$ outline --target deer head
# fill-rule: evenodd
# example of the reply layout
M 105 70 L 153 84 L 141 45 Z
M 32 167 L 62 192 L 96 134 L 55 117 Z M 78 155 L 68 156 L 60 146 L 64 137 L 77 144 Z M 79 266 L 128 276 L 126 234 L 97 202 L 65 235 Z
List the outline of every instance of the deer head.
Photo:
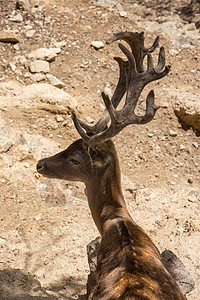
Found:
M 150 53 L 153 52 L 158 45 L 159 38 L 158 36 L 150 48 L 144 48 L 144 33 L 139 33 L 123 32 L 115 35 L 107 40 L 107 45 L 119 39 L 126 41 L 131 46 L 131 52 L 123 45 L 119 43 L 119 47 L 129 61 L 125 61 L 121 58 L 117 57 L 113 58 L 118 62 L 120 72 L 119 76 L 119 80 L 111 100 L 102 92 L 102 97 L 107 108 L 97 123 L 93 127 L 89 126 L 77 118 L 75 114 L 72 115 L 73 122 L 82 139 L 74 142 L 65 150 L 51 157 L 40 160 L 37 165 L 37 171 L 46 177 L 80 181 L 88 183 L 95 178 L 96 181 L 101 180 L 102 176 L 109 167 L 109 170 L 118 168 L 116 153 L 111 138 L 118 134 L 123 128 L 131 124 L 144 124 L 150 122 L 153 118 L 158 107 L 154 103 L 154 93 L 152 89 L 148 95 L 146 101 L 146 111 L 144 116 L 139 116 L 134 113 L 140 95 L 145 86 L 150 82 L 160 79 L 168 74 L 170 67 L 165 65 L 165 54 L 163 46 L 160 49 L 158 63 L 154 69 L 152 57 Z M 126 97 L 124 105 L 120 111 L 115 110 L 126 92 Z M 147 56 L 147 69 L 145 70 L 143 64 L 145 56 Z M 110 177 L 111 172 L 107 172 Z

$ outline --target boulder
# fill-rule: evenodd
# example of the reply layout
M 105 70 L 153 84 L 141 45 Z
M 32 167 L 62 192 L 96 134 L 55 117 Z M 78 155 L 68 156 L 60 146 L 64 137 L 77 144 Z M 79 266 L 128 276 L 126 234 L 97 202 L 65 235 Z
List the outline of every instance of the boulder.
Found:
M 191 128 L 198 133 L 200 133 L 200 104 L 199 97 L 195 96 L 193 97 L 192 98 L 190 94 L 188 98 L 183 98 L 180 100 L 176 101 L 175 105 L 174 106 L 174 111 L 179 120 L 183 127 L 187 128 Z

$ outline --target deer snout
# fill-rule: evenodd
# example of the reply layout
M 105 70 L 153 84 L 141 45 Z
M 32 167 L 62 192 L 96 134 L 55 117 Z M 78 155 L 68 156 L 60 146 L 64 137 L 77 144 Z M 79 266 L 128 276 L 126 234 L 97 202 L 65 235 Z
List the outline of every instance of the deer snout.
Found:
M 45 166 L 45 160 L 43 159 L 41 160 L 39 160 L 36 166 L 37 172 L 42 174 L 44 170 Z

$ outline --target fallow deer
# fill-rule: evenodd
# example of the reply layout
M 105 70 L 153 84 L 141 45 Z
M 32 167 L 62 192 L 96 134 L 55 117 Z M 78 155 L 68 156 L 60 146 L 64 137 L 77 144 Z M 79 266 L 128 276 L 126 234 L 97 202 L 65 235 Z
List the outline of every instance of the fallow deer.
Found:
M 146 111 L 144 116 L 139 116 L 134 113 L 140 94 L 146 85 L 167 75 L 171 66 L 165 66 L 165 56 L 164 47 L 160 48 L 158 64 L 154 67 L 151 54 L 158 45 L 158 36 L 150 48 L 144 48 L 144 33 L 121 32 L 115 35 L 107 41 L 107 45 L 121 38 L 129 44 L 131 52 L 122 43 L 118 46 L 128 59 L 127 62 L 120 58 L 114 58 L 118 63 L 120 71 L 119 80 L 111 100 L 102 92 L 102 96 L 107 110 L 103 114 L 99 121 L 92 127 L 79 120 L 74 113 L 72 117 L 75 126 L 81 137 L 70 145 L 67 149 L 51 157 L 40 160 L 37 165 L 37 171 L 44 176 L 51 178 L 57 178 L 72 181 L 79 181 L 84 182 L 89 205 L 95 223 L 102 237 L 97 259 L 98 280 L 90 299 L 95 300 L 127 299 L 156 300 L 181 300 L 186 299 L 175 281 L 162 264 L 159 251 L 150 238 L 141 227 L 134 222 L 128 211 L 123 197 L 120 180 L 120 169 L 114 144 L 111 139 L 125 127 L 130 124 L 146 124 L 152 120 L 158 107 L 154 103 L 154 91 L 150 91 L 146 100 Z M 123 108 L 119 112 L 116 108 L 126 92 L 126 96 Z M 144 59 L 147 55 L 147 68 L 144 68 Z

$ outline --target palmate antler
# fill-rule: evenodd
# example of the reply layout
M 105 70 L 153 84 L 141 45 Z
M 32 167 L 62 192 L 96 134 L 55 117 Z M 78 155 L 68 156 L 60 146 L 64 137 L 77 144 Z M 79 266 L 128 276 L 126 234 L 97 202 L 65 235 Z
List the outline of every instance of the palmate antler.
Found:
M 164 47 L 160 48 L 159 56 L 157 66 L 154 68 L 152 57 L 150 53 L 153 52 L 158 45 L 159 37 L 156 38 L 152 46 L 149 48 L 144 48 L 144 36 L 143 32 L 141 33 L 122 32 L 115 35 L 107 40 L 107 45 L 117 40 L 121 39 L 127 42 L 131 46 L 132 53 L 123 45 L 119 43 L 119 47 L 126 56 L 129 61 L 125 61 L 118 57 L 114 59 L 119 63 L 120 74 L 118 84 L 110 101 L 108 96 L 102 93 L 102 97 L 104 101 L 107 110 L 102 115 L 99 121 L 92 127 L 89 126 L 77 118 L 74 113 L 72 116 L 75 126 L 77 130 L 86 144 L 91 147 L 95 147 L 99 144 L 115 136 L 125 127 L 131 124 L 146 124 L 152 120 L 158 107 L 154 103 L 154 92 L 152 89 L 149 93 L 146 100 L 146 111 L 144 116 L 139 116 L 134 113 L 138 100 L 142 91 L 147 84 L 151 82 L 162 78 L 168 74 L 171 66 L 165 66 L 165 56 Z M 124 105 L 120 111 L 116 110 L 117 107 L 123 97 L 126 91 L 126 97 Z M 146 55 L 147 55 L 147 69 L 144 70 L 143 62 Z M 111 119 L 109 127 L 106 126 Z

